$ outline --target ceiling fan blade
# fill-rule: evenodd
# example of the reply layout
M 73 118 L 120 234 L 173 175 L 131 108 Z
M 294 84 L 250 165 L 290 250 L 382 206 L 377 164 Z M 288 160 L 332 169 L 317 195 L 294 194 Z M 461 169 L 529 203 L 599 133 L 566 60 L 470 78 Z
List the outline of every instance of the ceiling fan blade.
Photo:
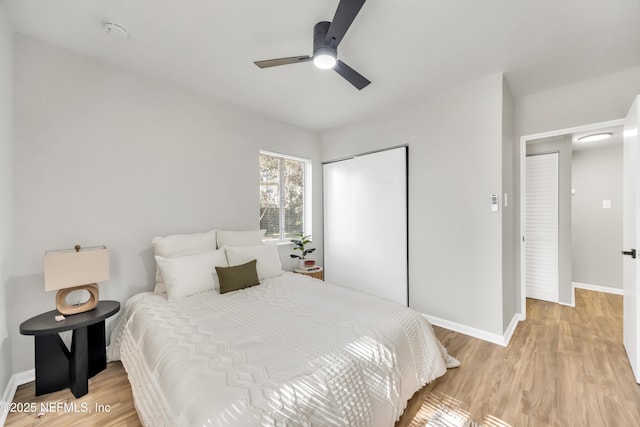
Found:
M 327 33 L 326 40 L 333 48 L 337 48 L 349 28 L 364 4 L 366 0 L 340 0 L 340 1 L 333 19 Z
M 261 68 L 265 68 L 283 65 L 292 64 L 311 61 L 309 60 L 313 59 L 307 55 L 303 56 L 299 56 L 282 58 L 268 60 L 256 61 L 255 60 L 254 64 Z
M 348 81 L 359 90 L 363 89 L 365 87 L 371 83 L 370 81 L 356 71 L 340 60 L 338 60 L 334 68 L 335 71 Z

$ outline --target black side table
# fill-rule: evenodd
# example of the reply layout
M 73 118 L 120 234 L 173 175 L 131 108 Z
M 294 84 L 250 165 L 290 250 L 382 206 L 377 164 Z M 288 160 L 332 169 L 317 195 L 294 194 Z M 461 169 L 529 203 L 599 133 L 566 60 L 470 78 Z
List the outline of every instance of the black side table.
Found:
M 66 316 L 64 321 L 56 321 L 55 316 L 59 314 L 56 309 L 31 318 L 20 325 L 20 333 L 24 335 L 34 335 L 35 347 L 36 396 L 63 389 L 69 387 L 76 398 L 80 397 L 88 393 L 88 379 L 92 377 L 106 368 L 105 319 L 118 312 L 121 307 L 118 301 L 100 301 L 95 309 L 87 312 Z M 68 350 L 58 333 L 67 330 L 73 330 L 71 351 Z

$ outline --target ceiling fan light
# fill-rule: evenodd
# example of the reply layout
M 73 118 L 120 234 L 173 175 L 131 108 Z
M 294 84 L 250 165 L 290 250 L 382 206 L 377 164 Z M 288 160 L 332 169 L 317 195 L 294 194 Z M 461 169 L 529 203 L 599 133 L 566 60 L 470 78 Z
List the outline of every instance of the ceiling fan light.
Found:
M 336 64 L 336 59 L 334 56 L 327 54 L 320 54 L 314 56 L 313 61 L 315 66 L 320 69 L 329 69 L 333 68 Z

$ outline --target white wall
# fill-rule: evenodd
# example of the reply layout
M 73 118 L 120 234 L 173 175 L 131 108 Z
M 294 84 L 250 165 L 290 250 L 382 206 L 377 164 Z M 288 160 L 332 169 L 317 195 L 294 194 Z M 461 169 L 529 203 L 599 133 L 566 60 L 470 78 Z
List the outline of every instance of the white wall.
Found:
M 623 163 L 622 143 L 618 143 L 574 150 L 572 158 L 572 186 L 575 190 L 572 200 L 572 281 L 581 283 L 622 289 L 622 257 L 620 253 L 622 247 L 622 191 L 623 179 L 622 175 Z M 611 208 L 604 209 L 602 205 L 603 200 L 611 200 Z
M 625 117 L 636 95 L 640 94 L 640 67 L 635 67 L 598 78 L 522 97 L 516 99 L 515 119 L 516 129 L 516 137 L 514 149 L 514 183 L 515 187 L 514 198 L 516 213 L 516 230 L 520 230 L 520 138 L 523 136 L 620 119 Z M 518 302 L 521 298 L 520 285 L 520 263 L 516 261 L 517 295 Z M 516 235 L 514 247 L 516 260 L 520 260 L 520 235 Z
M 312 159 L 314 172 L 314 244 L 321 246 L 321 183 L 318 136 L 314 133 L 224 105 L 173 86 L 138 76 L 29 38 L 18 36 L 16 40 L 15 183 L 15 261 L 8 296 L 13 303 L 8 312 L 10 329 L 14 335 L 13 361 L 16 372 L 33 366 L 33 338 L 17 335 L 19 323 L 36 314 L 54 308 L 54 293 L 44 293 L 42 281 L 42 255 L 45 250 L 71 247 L 77 243 L 86 246 L 104 244 L 111 248 L 111 281 L 100 286 L 101 299 L 116 299 L 123 302 L 134 293 L 152 289 L 155 269 L 152 254 L 151 240 L 155 235 L 222 229 L 256 229 L 259 225 L 258 159 L 260 148 Z
M 502 284 L 503 330 L 506 330 L 519 307 L 519 303 L 516 299 L 514 260 L 514 237 L 515 211 L 513 203 L 514 196 L 513 179 L 513 158 L 515 102 L 507 82 L 503 78 L 502 91 L 502 191 L 500 196 L 502 215 Z
M 11 354 L 11 348 L 8 330 L 10 323 L 6 313 L 9 306 L 6 289 L 10 274 L 12 253 L 13 253 L 13 227 L 12 223 L 13 209 L 13 170 L 12 166 L 13 154 L 13 61 L 13 34 L 8 18 L 4 1 L 0 0 L 0 395 L 12 373 Z
M 640 67 L 635 67 L 602 77 L 547 91 L 537 93 L 516 99 L 516 130 L 519 135 L 528 135 L 618 119 L 625 117 L 636 95 L 640 93 Z
M 327 160 L 403 144 L 409 144 L 409 298 L 411 307 L 425 314 L 501 336 L 503 332 L 502 210 L 497 213 L 490 212 L 490 195 L 502 193 L 503 79 L 500 73 L 438 94 L 390 114 L 343 127 L 323 134 L 322 159 Z M 374 233 L 385 230 L 370 230 Z

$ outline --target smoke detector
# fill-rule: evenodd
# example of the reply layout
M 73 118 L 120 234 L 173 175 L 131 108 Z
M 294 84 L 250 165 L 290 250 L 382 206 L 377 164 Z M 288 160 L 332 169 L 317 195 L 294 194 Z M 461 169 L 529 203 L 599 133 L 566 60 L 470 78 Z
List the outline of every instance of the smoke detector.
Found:
M 123 26 L 113 23 L 104 23 L 104 28 L 107 34 L 118 39 L 125 40 L 129 38 L 129 34 L 127 30 Z

